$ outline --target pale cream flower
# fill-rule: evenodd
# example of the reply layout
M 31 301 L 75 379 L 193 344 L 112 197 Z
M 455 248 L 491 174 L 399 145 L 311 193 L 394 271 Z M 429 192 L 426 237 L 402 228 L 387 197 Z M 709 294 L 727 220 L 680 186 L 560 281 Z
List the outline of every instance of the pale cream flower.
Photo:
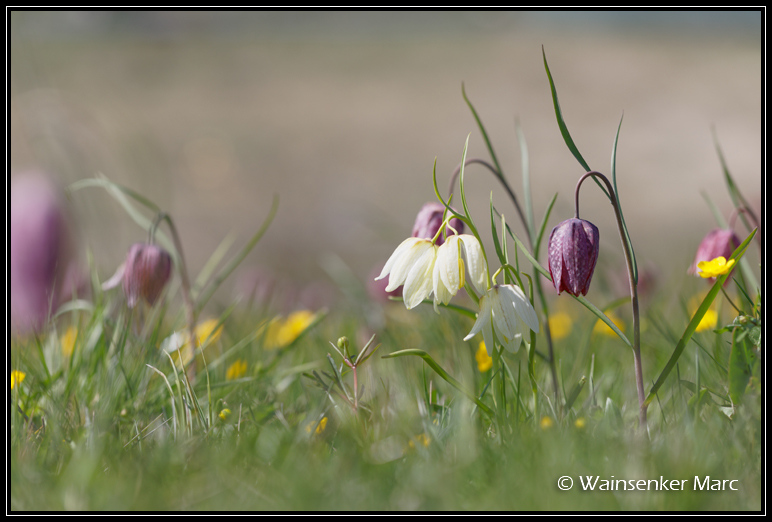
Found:
M 485 292 L 485 262 L 480 244 L 474 236 L 467 234 L 448 236 L 445 242 L 438 248 L 432 276 L 434 299 L 434 307 L 437 312 L 437 304 L 447 304 L 465 284 L 465 271 L 469 272 L 470 280 L 479 293 Z
M 479 299 L 480 311 L 471 332 L 464 338 L 465 342 L 481 331 L 489 355 L 493 354 L 494 339 L 494 333 L 499 342 L 510 351 L 515 353 L 518 351 L 523 338 L 529 335 L 529 329 L 536 333 L 540 332 L 537 314 L 520 287 L 513 285 L 495 285 Z
M 438 247 L 427 239 L 411 237 L 402 242 L 387 261 L 377 280 L 389 275 L 389 284 L 386 288 L 387 292 L 397 289 L 400 285 L 404 285 L 403 292 L 403 300 L 408 310 L 414 308 L 430 295 L 433 290 L 433 273 Z

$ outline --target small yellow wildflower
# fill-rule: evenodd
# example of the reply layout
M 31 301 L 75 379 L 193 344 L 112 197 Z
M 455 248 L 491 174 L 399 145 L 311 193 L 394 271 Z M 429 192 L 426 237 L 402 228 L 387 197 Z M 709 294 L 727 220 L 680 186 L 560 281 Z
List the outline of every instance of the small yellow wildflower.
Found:
M 547 430 L 551 428 L 554 424 L 554 422 L 550 417 L 546 416 L 542 417 L 542 418 L 540 422 L 540 426 L 542 430 Z
M 78 332 L 77 328 L 73 326 L 69 326 L 65 332 L 60 339 L 60 345 L 64 356 L 69 358 L 73 353 Z
M 247 362 L 241 359 L 237 359 L 227 370 L 226 373 L 226 380 L 233 380 L 238 379 L 243 376 L 246 372 L 247 368 Z
M 316 317 L 315 314 L 307 310 L 302 310 L 291 313 L 285 321 L 278 317 L 272 319 L 265 329 L 264 345 L 265 349 L 270 350 L 282 348 L 290 344 L 294 341 L 312 324 Z
M 730 271 L 735 263 L 734 259 L 727 261 L 725 257 L 720 256 L 710 261 L 702 261 L 697 264 L 697 268 L 700 270 L 699 275 L 703 278 L 714 278 L 724 274 Z
M 599 319 L 598 320 L 593 328 L 593 334 L 601 334 L 613 337 L 616 337 L 617 334 L 604 322 Z M 610 312 L 605 314 L 622 332 L 624 329 L 624 322 L 617 316 L 612 312 Z
M 223 421 L 227 421 L 227 420 L 231 414 L 231 410 L 227 408 L 225 408 L 219 412 L 219 418 Z
M 422 433 L 410 440 L 408 444 L 410 448 L 415 448 L 416 444 L 414 440 L 416 441 L 425 447 L 429 446 L 431 442 L 431 438 L 425 433 Z
M 173 353 L 179 350 L 182 358 L 182 364 L 186 365 L 193 359 L 194 351 L 189 341 L 190 337 L 186 331 L 175 332 L 170 336 L 161 344 L 161 348 L 169 353 L 173 354 L 173 359 L 177 362 L 177 355 Z M 215 329 L 220 320 L 216 319 L 210 319 L 196 325 L 195 334 L 197 338 L 197 347 L 199 348 L 207 344 L 207 348 L 216 342 L 221 335 L 223 329 L 223 325 Z
M 19 384 L 25 379 L 26 375 L 25 373 L 14 369 L 11 373 L 11 381 L 10 385 L 12 389 Z
M 327 423 L 329 419 L 325 416 L 317 423 L 313 421 L 307 424 L 306 429 L 305 427 L 307 433 L 311 433 L 313 431 L 318 435 L 322 433 L 326 428 Z
M 551 335 L 553 339 L 558 340 L 567 337 L 571 331 L 573 322 L 570 316 L 567 313 L 559 312 L 549 317 L 549 326 Z
M 703 317 L 697 326 L 695 332 L 701 332 L 707 330 L 711 330 L 715 328 L 717 324 L 718 320 L 718 315 L 716 311 L 712 309 L 708 309 Z
M 493 363 L 493 359 L 488 355 L 485 343 L 482 340 L 475 355 L 476 362 L 477 360 L 478 370 L 482 373 L 487 371 L 491 368 Z
M 215 327 L 221 322 L 217 319 L 210 319 L 197 325 L 195 332 L 198 339 L 199 345 L 203 345 L 210 339 L 210 344 L 215 343 L 219 338 L 223 329 L 223 324 L 215 330 Z
M 580 417 L 576 419 L 574 424 L 576 428 L 581 429 L 583 429 L 586 425 L 586 421 L 584 417 Z

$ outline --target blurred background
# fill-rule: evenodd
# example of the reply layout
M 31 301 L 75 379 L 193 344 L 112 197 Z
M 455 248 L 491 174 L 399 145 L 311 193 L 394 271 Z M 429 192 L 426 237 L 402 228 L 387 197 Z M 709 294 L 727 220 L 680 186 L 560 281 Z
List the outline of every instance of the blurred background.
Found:
M 759 12 L 522 12 L 410 13 L 270 12 L 12 12 L 11 17 L 11 177 L 30 170 L 45 170 L 63 186 L 99 173 L 148 197 L 175 218 L 193 278 L 227 235 L 233 233 L 234 251 L 246 242 L 266 218 L 274 193 L 280 196 L 278 216 L 260 243 L 215 297 L 225 304 L 256 277 L 276 278 L 297 289 L 315 289 L 326 304 L 339 297 L 330 273 L 347 269 L 364 283 L 409 234 L 421 204 L 434 200 L 431 177 L 435 156 L 440 189 L 446 194 L 449 177 L 460 160 L 466 136 L 471 132 L 469 157 L 490 158 L 477 126 L 461 95 L 462 81 L 489 134 L 505 174 L 522 200 L 520 154 L 513 124 L 518 117 L 528 142 L 534 209 L 538 222 L 554 192 L 559 194 L 547 230 L 573 215 L 573 188 L 582 171 L 564 144 L 557 127 L 541 52 L 544 45 L 569 130 L 590 166 L 610 175 L 609 160 L 618 121 L 624 112 L 616 165 L 620 197 L 640 264 L 656 267 L 662 283 L 674 284 L 685 275 L 700 241 L 716 224 L 700 192 L 704 191 L 729 218 L 731 207 L 711 134 L 714 127 L 731 171 L 749 202 L 761 207 L 762 109 L 761 17 Z M 83 251 L 90 248 L 102 281 L 111 275 L 132 244 L 147 237 L 103 189 L 83 189 L 70 197 Z M 601 231 L 600 265 L 615 271 L 624 262 L 612 210 L 592 182 L 582 189 L 582 217 L 595 223 Z M 489 193 L 519 234 L 523 234 L 512 205 L 493 177 L 479 166 L 469 166 L 467 181 L 470 209 L 480 228 L 489 230 Z M 758 267 L 757 250 L 748 257 Z

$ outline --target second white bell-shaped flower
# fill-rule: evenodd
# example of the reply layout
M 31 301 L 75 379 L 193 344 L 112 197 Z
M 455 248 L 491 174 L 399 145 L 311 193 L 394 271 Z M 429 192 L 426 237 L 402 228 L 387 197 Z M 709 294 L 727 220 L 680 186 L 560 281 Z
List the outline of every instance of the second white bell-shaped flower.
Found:
M 438 248 L 432 276 L 432 286 L 434 294 L 434 307 L 437 312 L 437 304 L 447 304 L 465 284 L 465 271 L 469 272 L 470 280 L 479 293 L 485 292 L 485 282 L 486 278 L 485 261 L 480 244 L 474 235 L 463 234 L 459 235 L 449 235 L 444 243 Z
M 481 331 L 489 356 L 492 354 L 494 343 L 494 331 L 496 339 L 511 352 L 517 352 L 524 337 L 529 336 L 529 330 L 539 333 L 539 324 L 537 316 L 533 307 L 520 287 L 513 285 L 494 285 L 479 299 L 480 311 L 470 333 L 464 338 L 465 342 Z

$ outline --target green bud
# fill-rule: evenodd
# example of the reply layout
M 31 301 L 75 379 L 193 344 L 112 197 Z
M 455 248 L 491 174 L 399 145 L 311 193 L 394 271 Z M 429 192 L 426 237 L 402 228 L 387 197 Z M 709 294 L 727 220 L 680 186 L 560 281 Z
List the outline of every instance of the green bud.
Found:
M 343 336 L 338 339 L 337 344 L 338 348 L 343 351 L 346 355 L 348 355 L 349 339 L 348 341 L 347 337 Z

